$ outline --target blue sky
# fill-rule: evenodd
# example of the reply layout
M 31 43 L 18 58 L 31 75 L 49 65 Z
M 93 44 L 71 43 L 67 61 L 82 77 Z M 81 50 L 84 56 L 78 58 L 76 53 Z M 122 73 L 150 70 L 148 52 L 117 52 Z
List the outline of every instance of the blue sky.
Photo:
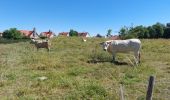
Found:
M 93 36 L 97 34 L 106 35 L 108 29 L 112 29 L 112 34 L 116 34 L 120 29 L 121 27 L 126 26 L 130 26 L 133 24 L 134 26 L 138 25 L 142 25 L 146 26 L 155 24 L 156 22 L 160 22 L 164 24 L 170 21 L 170 0 L 0 0 L 0 30 L 1 32 L 7 29 L 14 27 L 18 29 L 32 30 L 35 26 L 38 32 L 48 31 L 50 29 L 57 34 L 60 32 L 68 32 L 71 28 L 80 32 L 89 32 Z

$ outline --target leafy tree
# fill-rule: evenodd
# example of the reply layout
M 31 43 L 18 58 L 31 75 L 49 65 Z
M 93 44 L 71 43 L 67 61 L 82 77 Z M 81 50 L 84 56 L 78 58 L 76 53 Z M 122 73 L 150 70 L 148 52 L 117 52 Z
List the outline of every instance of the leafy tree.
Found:
M 164 33 L 164 30 L 165 26 L 164 25 L 160 23 L 157 23 L 152 26 L 155 30 L 156 34 L 155 33 L 155 38 L 162 38 Z
M 107 32 L 107 35 L 105 36 L 110 37 L 113 35 L 111 35 L 112 31 L 110 28 Z
M 165 28 L 163 37 L 166 38 L 170 38 L 170 28 L 168 27 L 166 28 Z
M 132 32 L 133 31 L 136 38 L 149 38 L 150 34 L 149 36 L 149 30 L 148 32 L 147 28 L 141 25 L 139 26 L 135 26 L 137 27 L 133 28 Z
M 127 27 L 122 27 L 119 32 L 119 35 L 121 39 L 126 39 L 127 34 L 128 36 L 128 32 L 129 32 Z
M 9 39 L 21 39 L 23 37 L 21 33 L 19 31 L 18 32 L 16 28 L 10 28 L 9 30 L 5 30 L 3 33 L 3 37 Z
M 155 29 L 151 26 L 150 25 L 147 29 L 149 33 L 150 37 L 148 38 L 155 38 L 156 37 L 156 33 Z
M 69 36 L 78 36 L 78 32 L 73 30 L 72 28 L 69 33 Z
M 144 30 L 145 30 L 144 33 L 144 37 L 142 38 L 150 38 L 149 30 L 145 27 Z
M 137 26 L 133 28 L 131 28 L 130 33 L 133 37 L 143 38 L 144 36 L 144 29 L 142 25 L 141 26 Z
M 145 27 L 141 25 L 139 26 L 127 28 L 128 27 L 124 27 L 120 29 L 119 34 L 122 39 L 135 38 L 169 38 L 170 36 L 169 37 L 170 33 L 170 27 L 167 26 L 170 24 L 167 24 L 166 28 L 165 25 L 160 23 L 157 23 L 151 26 Z

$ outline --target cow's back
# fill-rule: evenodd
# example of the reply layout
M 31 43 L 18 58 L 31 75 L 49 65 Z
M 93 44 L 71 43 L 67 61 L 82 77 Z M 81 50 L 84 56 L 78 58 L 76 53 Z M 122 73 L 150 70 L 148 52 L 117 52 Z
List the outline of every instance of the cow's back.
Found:
M 138 39 L 129 39 L 129 45 L 133 51 L 138 51 L 141 47 L 141 41 Z
M 139 39 L 129 39 L 127 40 L 116 40 L 112 42 L 112 48 L 113 52 L 120 52 L 124 53 L 132 51 L 136 51 L 140 49 L 140 45 L 141 43 Z

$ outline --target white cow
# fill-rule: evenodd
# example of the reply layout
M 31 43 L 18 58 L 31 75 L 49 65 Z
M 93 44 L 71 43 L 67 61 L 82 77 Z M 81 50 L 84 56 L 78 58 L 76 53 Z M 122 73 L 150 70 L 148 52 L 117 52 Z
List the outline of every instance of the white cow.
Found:
M 106 41 L 100 44 L 104 45 L 103 46 L 103 48 L 106 52 L 107 51 L 113 55 L 113 61 L 115 61 L 116 52 L 117 53 L 123 53 L 134 52 L 134 55 L 137 61 L 137 63 L 140 63 L 140 55 L 141 41 L 138 39 L 128 39 L 126 40 L 112 40 Z

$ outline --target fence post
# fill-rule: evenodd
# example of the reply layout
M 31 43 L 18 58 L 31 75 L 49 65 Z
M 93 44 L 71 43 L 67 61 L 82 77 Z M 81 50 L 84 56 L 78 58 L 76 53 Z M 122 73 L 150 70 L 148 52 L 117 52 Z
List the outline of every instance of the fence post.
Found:
M 150 76 L 149 78 L 149 82 L 146 96 L 146 100 L 152 100 L 152 94 L 154 85 L 155 77 L 154 76 Z
M 126 100 L 124 98 L 123 87 L 121 83 L 120 88 L 120 100 Z

